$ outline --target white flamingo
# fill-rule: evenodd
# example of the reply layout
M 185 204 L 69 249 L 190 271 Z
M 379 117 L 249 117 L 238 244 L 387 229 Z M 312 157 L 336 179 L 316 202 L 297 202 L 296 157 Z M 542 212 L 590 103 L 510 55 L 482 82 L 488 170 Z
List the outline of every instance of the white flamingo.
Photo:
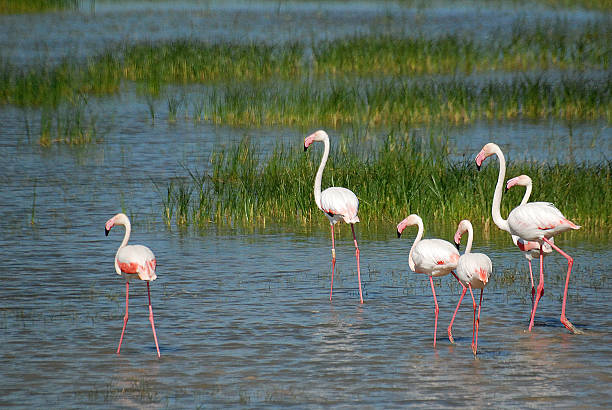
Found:
M 507 220 L 502 219 L 500 212 L 500 206 L 505 175 L 506 167 L 504 155 L 500 148 L 494 143 L 487 143 L 477 155 L 475 160 L 479 170 L 483 160 L 492 155 L 497 155 L 500 169 L 492 203 L 492 217 L 494 222 L 499 228 L 528 241 L 536 241 L 540 243 L 540 280 L 538 286 L 536 298 L 532 311 L 529 328 L 530 332 L 533 325 L 538 302 L 543 293 L 544 280 L 543 271 L 543 244 L 546 243 L 566 258 L 568 262 L 568 267 L 560 319 L 566 328 L 573 333 L 582 333 L 566 318 L 565 311 L 569 281 L 573 264 L 573 258 L 563 251 L 550 240 L 553 236 L 569 230 L 579 229 L 581 227 L 568 220 L 553 204 L 546 202 L 529 202 L 513 209 L 510 213 Z
M 453 271 L 457 266 L 459 258 L 459 253 L 455 247 L 450 243 L 444 240 L 438 239 L 422 239 L 424 229 L 422 220 L 417 214 L 411 214 L 397 225 L 397 235 L 400 237 L 404 229 L 409 226 L 418 225 L 418 232 L 409 252 L 409 265 L 412 271 L 416 273 L 428 274 L 434 299 L 435 309 L 434 340 L 434 349 L 436 345 L 437 324 L 439 309 L 432 277 L 438 277 L 447 275 Z
M 331 226 L 332 248 L 332 267 L 330 293 L 330 301 L 332 300 L 333 286 L 333 280 L 336 260 L 334 234 L 334 225 L 342 219 L 351 226 L 355 248 L 359 288 L 360 303 L 363 303 L 362 289 L 360 275 L 359 251 L 354 228 L 354 224 L 360 221 L 357 215 L 359 202 L 355 194 L 348 189 L 341 187 L 330 187 L 321 192 L 321 184 L 322 176 L 329 154 L 330 146 L 328 134 L 324 130 L 319 130 L 305 138 L 304 145 L 304 152 L 314 142 L 324 142 L 324 150 L 318 170 L 316 174 L 314 185 L 314 196 L 317 207 L 323 211 L 328 218 Z
M 492 271 L 492 264 L 490 258 L 486 255 L 482 253 L 471 253 L 471 249 L 473 240 L 473 228 L 470 220 L 462 220 L 459 224 L 456 232 L 454 236 L 454 241 L 458 249 L 460 244 L 462 235 L 468 231 L 468 241 L 463 255 L 460 256 L 456 269 L 456 275 L 463 287 L 463 291 L 456 308 L 448 328 L 449 339 L 452 341 L 452 324 L 468 287 L 472 296 L 474 312 L 472 350 L 475 356 L 477 352 L 479 321 L 484 287 L 486 286 L 490 278 Z M 476 313 L 476 305 L 472 289 L 481 289 L 477 315 Z
M 536 241 L 527 241 L 521 238 L 516 235 L 512 235 L 513 244 L 521 250 L 528 261 L 531 284 L 532 284 L 532 310 L 534 305 L 535 293 L 535 288 L 532 270 L 532 264 L 531 262 L 533 258 L 538 258 L 540 254 L 540 243 Z M 506 186 L 506 191 L 515 186 L 525 186 L 526 188 L 523 198 L 520 205 L 523 205 L 527 203 L 530 197 L 532 190 L 532 179 L 526 175 L 520 175 L 507 181 Z M 542 248 L 543 252 L 543 256 L 548 256 L 553 252 L 552 247 L 546 243 L 544 243 Z M 554 238 L 551 236 L 550 241 L 554 243 Z
M 156 259 L 154 254 L 148 247 L 141 245 L 127 245 L 131 231 L 131 225 L 128 217 L 122 213 L 118 213 L 106 222 L 105 227 L 105 233 L 107 237 L 110 230 L 117 225 L 123 225 L 125 228 L 125 234 L 122 242 L 115 256 L 115 268 L 117 273 L 125 278 L 126 282 L 126 310 L 123 327 L 117 353 L 119 355 L 122 341 L 128 320 L 129 280 L 137 278 L 146 282 L 149 302 L 149 320 L 151 324 L 158 356 L 161 357 L 155 330 L 153 313 L 151 303 L 149 283 L 157 278 L 155 271 L 156 265 Z

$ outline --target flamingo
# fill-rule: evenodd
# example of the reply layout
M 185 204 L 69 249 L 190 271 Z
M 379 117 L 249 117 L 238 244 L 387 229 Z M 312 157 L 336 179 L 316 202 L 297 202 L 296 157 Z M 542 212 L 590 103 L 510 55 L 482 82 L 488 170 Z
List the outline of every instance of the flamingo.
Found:
M 533 326 L 537 305 L 543 293 L 544 280 L 543 271 L 543 245 L 548 244 L 568 260 L 568 266 L 560 320 L 567 329 L 574 334 L 581 333 L 566 317 L 565 312 L 569 281 L 573 264 L 573 258 L 555 245 L 551 238 L 556 235 L 566 231 L 579 229 L 581 227 L 566 218 L 553 204 L 546 202 L 528 202 L 513 209 L 506 220 L 501 217 L 500 206 L 505 175 L 506 167 L 504 155 L 498 145 L 488 142 L 476 156 L 475 161 L 479 170 L 485 159 L 492 155 L 497 155 L 500 167 L 491 210 L 494 223 L 500 228 L 527 241 L 537 241 L 540 245 L 540 280 L 538 285 L 536 298 L 531 315 L 529 330 L 530 332 Z
M 531 262 L 533 258 L 538 258 L 540 253 L 540 243 L 536 241 L 527 241 L 521 238 L 516 235 L 512 235 L 512 239 L 515 246 L 516 246 L 521 250 L 528 261 L 531 284 L 532 284 L 532 310 L 534 305 L 535 293 L 535 288 L 532 270 L 532 266 Z M 507 181 L 506 187 L 506 191 L 512 187 L 517 185 L 527 187 L 520 205 L 524 205 L 528 202 L 532 189 L 532 179 L 526 175 L 520 175 Z M 543 245 L 543 256 L 549 256 L 552 252 L 552 247 L 545 242 Z M 552 236 L 549 241 L 554 242 L 554 238 Z
M 125 234 L 122 242 L 115 256 L 115 271 L 126 279 L 126 311 L 123 322 L 124 322 L 118 348 L 116 353 L 120 354 L 121 345 L 128 320 L 129 281 L 137 277 L 141 280 L 146 281 L 147 287 L 149 306 L 149 318 L 152 328 L 158 357 L 160 357 L 160 352 L 156 335 L 150 294 L 149 283 L 157 278 L 155 271 L 156 265 L 156 259 L 154 254 L 148 247 L 141 245 L 127 245 L 131 231 L 131 225 L 128 217 L 122 213 L 118 213 L 106 222 L 105 227 L 105 233 L 107 237 L 110 230 L 117 225 L 123 225 L 125 228 Z
M 314 142 L 324 142 L 324 150 L 318 170 L 316 174 L 314 185 L 314 196 L 317 207 L 324 212 L 330 222 L 332 243 L 332 265 L 330 295 L 330 301 L 332 300 L 334 272 L 336 259 L 334 236 L 334 225 L 341 220 L 342 220 L 351 226 L 355 249 L 357 264 L 357 269 L 359 288 L 360 303 L 363 304 L 362 289 L 360 275 L 360 266 L 359 257 L 360 253 L 357 242 L 354 225 L 360 221 L 357 215 L 358 207 L 358 200 L 356 195 L 348 189 L 341 187 L 330 187 L 321 192 L 321 184 L 322 176 L 329 154 L 330 146 L 328 134 L 322 130 L 318 130 L 304 139 L 304 152 Z
M 468 241 L 463 255 L 460 256 L 456 269 L 456 275 L 463 288 L 463 291 L 456 308 L 448 328 L 449 339 L 452 341 L 452 325 L 463 298 L 469 288 L 472 297 L 474 313 L 472 349 L 474 355 L 477 355 L 477 350 L 479 321 L 484 287 L 486 286 L 490 278 L 492 271 L 492 263 L 489 257 L 482 253 L 471 253 L 473 237 L 473 228 L 470 220 L 462 220 L 459 224 L 456 232 L 454 236 L 454 241 L 458 250 L 460 245 L 462 235 L 467 231 L 468 233 Z M 476 315 L 476 305 L 472 289 L 481 289 L 478 310 L 478 315 Z
M 417 214 L 411 214 L 397 225 L 397 234 L 399 238 L 406 227 L 418 225 L 418 232 L 409 253 L 409 265 L 412 271 L 416 273 L 428 274 L 434 299 L 435 309 L 434 340 L 433 344 L 435 349 L 436 343 L 437 325 L 439 309 L 433 282 L 433 276 L 438 277 L 447 275 L 455 269 L 460 256 L 456 248 L 450 243 L 444 240 L 438 239 L 422 239 L 424 229 L 422 220 Z

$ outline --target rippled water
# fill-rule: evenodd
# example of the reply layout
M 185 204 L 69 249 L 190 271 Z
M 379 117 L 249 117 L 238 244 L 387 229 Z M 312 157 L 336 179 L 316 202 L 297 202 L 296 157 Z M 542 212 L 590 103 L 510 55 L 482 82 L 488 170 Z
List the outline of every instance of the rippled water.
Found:
M 427 276 L 411 273 L 406 262 L 414 231 L 397 240 L 392 223 L 388 230 L 363 235 L 358 226 L 365 305 L 359 305 L 352 239 L 346 225 L 339 229 L 334 299 L 329 303 L 330 233 L 298 227 L 273 226 L 251 231 L 214 227 L 200 234 L 167 229 L 160 219 L 161 200 L 153 182 L 164 184 L 172 177 L 185 175 L 184 165 L 202 167 L 213 147 L 239 140 L 247 133 L 268 144 L 278 140 L 302 144 L 303 134 L 294 130 L 238 130 L 180 121 L 175 124 L 148 121 L 146 103 L 131 95 L 96 102 L 105 130 L 102 142 L 84 147 L 55 146 L 44 149 L 28 139 L 23 119 L 36 114 L 7 107 L 0 108 L 0 147 L 2 154 L 0 201 L 0 346 L 0 407 L 197 407 L 258 406 L 343 407 L 353 404 L 375 407 L 607 407 L 612 400 L 608 386 L 612 379 L 611 329 L 612 289 L 608 277 L 612 251 L 608 238 L 559 238 L 557 243 L 575 258 L 566 314 L 585 334 L 571 336 L 559 322 L 566 263 L 559 255 L 546 258 L 545 294 L 540 302 L 534 330 L 527 333 L 530 298 L 526 261 L 507 241 L 483 242 L 476 233 L 475 249 L 488 253 L 494 264 L 494 276 L 484 294 L 477 359 L 471 354 L 471 301 L 467 295 L 454 326 L 455 345 L 449 343 L 445 331 L 460 293 L 452 277 L 436 281 L 440 313 L 437 348 L 433 350 L 433 302 Z M 485 141 L 493 139 L 505 146 L 511 158 L 518 158 L 533 134 L 577 145 L 578 160 L 610 158 L 610 131 L 588 123 L 572 131 L 547 124 L 519 123 L 493 126 L 479 125 L 449 132 L 458 154 L 477 152 Z M 147 315 L 147 297 L 144 282 L 132 283 L 129 321 L 120 356 L 115 354 L 123 322 L 125 285 L 114 272 L 113 257 L 122 237 L 121 227 L 104 236 L 103 222 L 124 208 L 133 221 L 132 243 L 147 244 L 158 258 L 158 280 L 151 283 L 152 301 L 162 358 L 158 360 Z M 425 220 L 427 237 L 453 228 L 429 226 Z M 555 159 L 566 160 L 570 151 L 558 151 L 546 151 Z M 588 145 L 595 135 L 596 145 Z

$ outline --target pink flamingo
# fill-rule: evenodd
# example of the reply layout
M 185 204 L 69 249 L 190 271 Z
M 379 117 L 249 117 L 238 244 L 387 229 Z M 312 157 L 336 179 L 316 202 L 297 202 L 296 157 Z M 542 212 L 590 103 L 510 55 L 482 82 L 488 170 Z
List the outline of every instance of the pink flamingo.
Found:
M 534 305 L 535 293 L 535 288 L 532 270 L 532 266 L 531 262 L 533 258 L 538 258 L 540 254 L 540 243 L 536 241 L 527 241 L 521 238 L 516 235 L 512 235 L 513 244 L 521 250 L 528 261 L 531 284 L 532 284 L 532 310 Z M 520 205 L 523 205 L 527 203 L 530 197 L 532 190 L 532 181 L 530 177 L 526 175 L 520 175 L 507 181 L 506 187 L 506 191 L 515 186 L 525 186 L 526 188 L 523 198 Z M 549 256 L 552 252 L 552 247 L 546 243 L 544 243 L 542 248 L 543 252 L 543 256 Z M 554 239 L 552 236 L 549 240 L 554 243 Z
M 417 214 L 411 214 L 397 225 L 397 234 L 399 238 L 406 227 L 418 225 L 418 232 L 409 253 L 409 265 L 412 271 L 416 273 L 428 274 L 434 299 L 435 309 L 434 340 L 434 349 L 436 345 L 437 324 L 439 309 L 433 282 L 433 277 L 438 277 L 447 275 L 455 269 L 460 256 L 456 248 L 450 243 L 444 240 L 438 239 L 422 239 L 424 229 L 422 220 Z
M 156 264 L 156 259 L 154 254 L 148 247 L 141 245 L 127 245 L 131 231 L 131 225 L 127 216 L 122 213 L 118 213 L 106 222 L 105 227 L 105 233 L 107 237 L 110 230 L 116 225 L 123 225 L 125 228 L 125 234 L 122 242 L 115 256 L 115 268 L 117 273 L 126 279 L 126 310 L 123 327 L 117 353 L 120 354 L 121 345 L 128 319 L 129 281 L 137 276 L 140 279 L 146 281 L 149 304 L 149 320 L 151 324 L 158 356 L 160 358 L 160 352 L 156 335 L 150 295 L 149 282 L 155 280 L 157 276 L 155 272 Z
M 468 241 L 463 255 L 460 256 L 456 269 L 456 275 L 463 287 L 463 291 L 456 308 L 448 328 L 449 339 L 452 341 L 452 324 L 468 287 L 472 296 L 474 313 L 472 349 L 474 355 L 477 355 L 477 350 L 479 321 L 484 287 L 486 286 L 490 278 L 492 271 L 492 264 L 490 258 L 486 255 L 482 253 L 471 253 L 473 237 L 473 228 L 470 220 L 462 220 L 459 224 L 454 237 L 454 241 L 458 250 L 462 236 L 467 230 L 468 234 Z M 478 315 L 476 315 L 476 305 L 473 293 L 472 288 L 481 290 L 478 308 Z
M 537 294 L 531 315 L 529 330 L 532 329 L 538 302 L 543 293 L 544 280 L 543 271 L 543 244 L 548 244 L 566 258 L 568 262 L 568 268 L 560 320 L 569 331 L 575 334 L 581 332 L 565 317 L 565 311 L 569 281 L 573 264 L 573 258 L 558 247 L 549 239 L 558 234 L 570 230 L 579 229 L 580 227 L 566 218 L 553 204 L 546 202 L 528 202 L 513 209 L 510 213 L 507 220 L 502 219 L 500 212 L 500 206 L 505 175 L 506 167 L 504 155 L 500 148 L 494 143 L 489 143 L 484 146 L 475 159 L 478 169 L 486 158 L 494 154 L 498 156 L 500 167 L 492 205 L 492 215 L 494 223 L 500 228 L 527 241 L 536 241 L 540 243 L 540 280 L 538 285 Z
M 359 288 L 360 303 L 363 304 L 362 288 L 361 284 L 360 273 L 359 251 L 354 228 L 354 224 L 360 221 L 357 215 L 358 207 L 358 200 L 355 194 L 351 191 L 342 187 L 330 187 L 321 192 L 321 183 L 323 171 L 329 155 L 330 146 L 328 134 L 324 130 L 319 130 L 305 138 L 304 145 L 304 152 L 314 142 L 324 142 L 324 152 L 315 178 L 314 189 L 314 194 L 316 205 L 323 211 L 330 221 L 332 244 L 332 265 L 330 295 L 330 301 L 332 300 L 333 286 L 333 280 L 336 260 L 334 236 L 334 226 L 338 221 L 343 220 L 351 226 L 355 248 Z

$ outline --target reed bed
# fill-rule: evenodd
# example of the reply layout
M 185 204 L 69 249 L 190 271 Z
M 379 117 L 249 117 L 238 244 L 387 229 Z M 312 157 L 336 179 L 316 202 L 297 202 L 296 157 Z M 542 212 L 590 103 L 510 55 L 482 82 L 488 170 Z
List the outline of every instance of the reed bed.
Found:
M 344 186 L 354 191 L 360 200 L 359 216 L 364 226 L 394 225 L 410 213 L 417 213 L 432 224 L 446 224 L 468 218 L 486 235 L 491 231 L 490 208 L 498 171 L 494 160 L 478 173 L 472 161 L 455 163 L 449 159 L 448 148 L 440 138 L 431 136 L 426 138 L 403 132 L 392 132 L 380 143 L 354 144 L 355 137 L 342 137 L 334 144 L 323 177 L 323 186 Z M 293 148 L 278 144 L 267 155 L 248 138 L 239 143 L 211 154 L 209 171 L 190 171 L 185 180 L 171 182 L 163 192 L 164 217 L 168 225 L 204 227 L 213 224 L 245 226 L 284 223 L 325 226 L 328 222 L 316 207 L 313 197 L 313 181 L 322 153 L 315 147 L 314 152 L 304 153 L 300 141 Z M 542 200 L 553 201 L 566 215 L 589 231 L 606 230 L 611 215 L 612 193 L 610 176 L 612 162 L 593 164 L 540 164 L 528 162 L 510 162 L 507 173 L 508 178 L 522 174 L 530 175 L 534 181 L 533 201 Z M 514 189 L 504 196 L 501 214 L 506 214 L 521 201 L 522 189 Z
M 282 84 L 255 86 L 230 85 L 221 88 L 208 96 L 205 118 L 214 123 L 242 126 L 246 125 L 257 126 L 283 125 L 307 127 L 317 125 L 335 127 L 345 124 L 358 123 L 379 126 L 423 124 L 465 124 L 484 119 L 507 120 L 522 118 L 538 119 L 547 118 L 612 121 L 612 74 L 598 80 L 584 80 L 580 78 L 563 78 L 557 81 L 529 77 L 521 75 L 502 80 L 494 79 L 480 81 L 461 78 L 409 80 L 363 80 L 359 83 L 341 80 L 296 85 Z

